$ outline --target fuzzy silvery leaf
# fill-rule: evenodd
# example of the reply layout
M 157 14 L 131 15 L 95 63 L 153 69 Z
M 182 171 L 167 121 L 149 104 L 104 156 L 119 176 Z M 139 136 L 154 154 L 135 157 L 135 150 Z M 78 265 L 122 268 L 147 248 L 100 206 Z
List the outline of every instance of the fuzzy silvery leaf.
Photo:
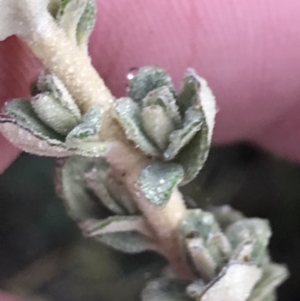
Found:
M 159 207 L 164 207 L 169 200 L 174 190 L 178 184 L 182 181 L 183 175 L 183 170 L 181 166 L 177 164 L 171 163 L 160 163 L 159 162 L 150 164 L 144 168 L 139 176 L 138 182 L 138 186 L 140 190 L 148 201 L 152 204 Z
M 232 248 L 227 238 L 222 232 L 218 232 L 213 234 L 209 236 L 206 242 L 206 246 L 212 256 L 216 262 L 217 264 L 217 269 L 221 268 L 229 258 L 232 251 Z
M 148 93 L 146 97 L 145 97 L 142 102 L 144 108 L 145 107 L 153 105 L 158 105 L 162 107 L 166 113 L 171 119 L 176 129 L 177 128 L 181 127 L 182 118 L 181 117 L 174 95 L 168 86 L 162 86 Z
M 216 110 L 216 106 L 215 99 L 205 80 L 197 75 L 194 70 L 188 68 L 185 79 L 187 87 L 183 89 L 179 96 L 179 106 L 182 111 L 188 109 L 192 104 L 199 108 L 203 115 L 203 122 L 200 131 L 196 133 L 191 142 L 180 152 L 176 161 L 183 166 L 185 173 L 185 177 L 181 184 L 184 185 L 193 180 L 203 166 L 208 156 L 212 137 L 212 133 L 214 126 Z M 189 98 L 189 102 L 185 100 Z
M 200 78 L 193 69 L 187 69 L 184 76 L 182 88 L 178 94 L 177 99 L 177 104 L 179 107 L 180 111 L 182 115 L 191 107 L 198 107 L 202 105 L 199 101 L 199 95 L 202 87 L 201 86 Z
M 55 131 L 60 134 L 65 136 L 76 126 L 77 126 L 81 119 L 77 119 L 67 108 L 62 106 L 60 101 L 51 96 L 51 94 L 42 93 L 37 95 L 31 99 L 32 108 L 33 108 L 35 112 L 43 122 Z
M 200 129 L 203 121 L 203 117 L 202 113 L 198 108 L 194 107 L 189 107 L 185 113 L 183 128 L 175 131 L 171 134 L 169 139 L 170 143 L 168 147 L 164 153 L 164 158 L 167 160 L 173 160 L 180 150 L 189 143 Z
M 88 0 L 85 9 L 81 18 L 78 24 L 76 33 L 77 41 L 78 45 L 87 45 L 89 37 L 93 30 L 95 24 L 96 18 L 96 7 L 95 0 Z
M 270 226 L 267 220 L 255 218 L 250 219 L 244 219 L 236 222 L 229 226 L 226 231 L 226 235 L 231 244 L 234 249 L 237 249 L 246 242 L 250 242 L 253 246 L 253 250 L 249 257 L 249 261 L 254 263 L 260 265 L 265 261 L 266 254 L 266 250 L 271 234 Z
M 111 211 L 116 214 L 126 214 L 126 212 L 124 208 L 112 197 L 105 183 L 108 175 L 107 176 L 108 171 L 108 167 L 106 162 L 103 162 L 103 163 L 101 167 L 99 163 L 90 170 L 90 171 L 85 174 L 86 184 L 88 188 L 92 190 L 95 195 L 99 198 L 101 202 L 105 207 Z
M 195 268 L 206 281 L 211 279 L 215 274 L 217 268 L 221 268 L 226 261 L 228 260 L 231 249 L 230 245 L 228 241 L 221 231 L 212 214 L 208 212 L 205 212 L 200 209 L 195 209 L 193 210 L 189 210 L 181 223 L 179 235 L 180 235 L 180 239 L 183 250 L 187 257 L 189 262 L 191 262 L 193 267 Z
M 34 86 L 34 95 L 42 93 L 45 93 L 50 95 L 64 108 L 76 119 L 78 124 L 81 120 L 81 113 L 75 101 L 72 97 L 69 92 L 60 79 L 53 74 L 46 71 L 40 73 L 37 81 Z
M 193 210 L 188 210 L 186 214 L 181 223 L 181 229 L 180 227 L 181 234 L 183 238 L 189 237 L 198 236 L 202 237 L 204 241 L 207 241 L 210 235 L 218 233 L 221 231 L 217 223 L 216 222 L 212 213 L 203 211 L 200 209 L 191 209 Z
M 123 190 L 119 187 L 115 187 L 117 184 L 110 190 L 113 181 L 116 182 L 109 174 L 109 166 L 107 162 L 98 160 L 90 171 L 85 174 L 86 184 L 100 200 L 105 207 L 111 211 L 116 214 L 123 214 L 134 213 L 133 206 L 129 206 L 128 205 L 129 201 L 127 200 L 128 196 L 128 192 L 123 189 Z M 127 205 L 129 209 L 127 212 Z M 122 201 L 125 199 L 125 202 Z
M 61 4 L 60 8 L 57 13 L 56 18 L 61 28 L 63 28 L 69 38 L 70 38 L 79 45 L 86 45 L 89 36 L 94 26 L 95 20 L 95 0 L 63 0 Z
M 77 126 L 67 135 L 66 140 L 66 144 L 68 148 L 72 149 L 76 149 L 78 154 L 85 156 L 103 156 L 107 152 L 109 145 L 106 143 L 98 141 L 98 132 L 100 131 L 102 118 L 102 109 L 100 105 L 95 105 L 90 108 L 83 116 L 82 123 Z
M 112 233 L 133 232 L 137 232 L 152 239 L 152 234 L 144 218 L 140 216 L 114 216 L 101 220 L 87 220 L 80 225 L 83 232 L 87 237 L 98 237 L 107 234 Z
M 208 285 L 208 289 L 204 292 L 203 296 L 197 300 L 202 301 L 246 301 L 248 298 L 253 288 L 261 277 L 262 273 L 261 269 L 253 265 L 241 264 L 237 264 L 233 263 L 228 266 L 222 270 L 219 276 Z
M 136 204 L 128 190 L 124 184 L 116 180 L 114 176 L 110 173 L 106 179 L 106 186 L 110 192 L 110 193 L 114 199 L 118 200 L 118 203 L 122 205 L 125 209 L 127 214 L 131 214 L 130 215 L 138 213 L 138 209 Z
M 189 301 L 194 300 L 188 296 L 185 291 L 189 281 L 177 279 L 160 278 L 149 282 L 142 292 L 142 301 Z
M 142 129 L 141 109 L 139 108 L 138 104 L 134 102 L 131 98 L 126 97 L 122 98 L 116 100 L 115 109 L 115 114 L 117 119 L 123 128 L 128 138 L 129 139 L 135 142 L 135 143 L 141 150 L 147 154 L 154 156 L 158 156 L 159 154 L 155 146 L 151 143 Z
M 200 300 L 207 288 L 207 286 L 203 280 L 199 279 L 196 280 L 187 286 L 186 291 L 187 295 L 191 298 L 195 300 Z
M 181 165 L 184 169 L 184 178 L 180 185 L 183 186 L 190 182 L 196 177 L 198 173 L 202 168 L 208 156 L 209 151 L 210 147 L 210 144 L 208 144 L 208 129 L 204 121 L 201 127 L 201 130 L 198 132 L 196 134 L 188 145 L 183 148 L 176 158 L 176 162 Z
M 38 155 L 61 157 L 70 156 L 72 152 L 67 150 L 63 142 L 64 137 L 54 131 L 43 123 L 41 121 L 36 115 L 29 100 L 22 99 L 15 99 L 5 104 L 3 112 L 5 115 L 0 117 L 0 129 L 4 136 L 12 143 L 19 148 L 27 152 Z
M 73 156 L 68 159 L 59 171 L 60 175 L 59 180 L 60 178 L 61 183 L 57 183 L 62 187 L 62 193 L 65 204 L 71 217 L 77 221 L 82 222 L 88 219 L 97 219 L 100 213 L 101 207 L 98 201 L 90 194 L 86 188 L 85 177 L 85 172 L 87 172 L 93 168 L 95 160 L 104 160 L 102 159 L 95 159 L 78 156 Z
M 248 300 L 249 301 L 267 301 L 269 296 L 271 298 L 274 291 L 281 283 L 285 281 L 288 276 L 288 272 L 285 266 L 280 265 L 276 264 L 272 264 L 265 266 L 263 269 L 263 273 L 261 279 L 254 288 Z
M 156 250 L 155 244 L 146 237 L 137 232 L 132 231 L 132 232 L 111 233 L 99 236 L 95 236 L 95 239 L 115 249 L 123 252 L 128 253 L 134 254 L 135 253 L 139 253 L 150 250 Z
M 217 266 L 217 263 L 209 251 L 206 247 L 204 242 L 202 238 L 195 236 L 197 237 L 186 238 L 185 243 L 186 250 L 187 256 L 187 261 L 191 263 L 191 269 L 195 271 L 198 276 L 202 279 L 206 281 L 210 281 L 215 275 L 216 270 Z
M 222 230 L 224 230 L 229 226 L 235 222 L 236 222 L 244 218 L 244 216 L 239 211 L 235 210 L 231 207 L 227 205 L 223 205 L 225 206 L 211 207 L 210 210 L 214 215 L 217 221 Z
M 129 85 L 129 89 L 128 96 L 134 100 L 138 102 L 143 100 L 146 95 L 151 91 L 160 87 L 165 86 L 169 87 L 172 90 L 174 90 L 171 78 L 164 69 L 156 67 L 143 67 L 138 70 L 136 75 L 130 80 Z
M 158 105 L 152 105 L 145 107 L 142 111 L 142 120 L 143 128 L 147 135 L 156 145 L 161 151 L 165 150 L 169 143 L 169 137 L 175 128 L 171 118 L 167 114 L 164 109 L 164 108 Z

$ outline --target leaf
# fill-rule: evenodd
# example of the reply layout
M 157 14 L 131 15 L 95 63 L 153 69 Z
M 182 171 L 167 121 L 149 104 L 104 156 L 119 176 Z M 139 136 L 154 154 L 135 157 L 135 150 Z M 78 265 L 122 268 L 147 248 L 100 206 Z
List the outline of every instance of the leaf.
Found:
M 175 279 L 164 278 L 160 278 L 149 282 L 142 292 L 142 301 L 191 301 L 192 299 L 188 297 L 185 291 L 187 286 L 189 282 L 185 280 Z
M 28 153 L 29 153 L 41 156 L 60 157 L 64 157 L 71 156 L 73 152 L 67 150 L 61 146 L 57 145 L 51 145 L 46 141 L 35 135 L 27 129 L 23 128 L 19 125 L 15 123 L 12 119 L 7 119 L 0 117 L 0 130 L 5 138 L 18 148 Z
M 200 110 L 194 107 L 190 107 L 186 112 L 184 121 L 183 128 L 175 131 L 170 135 L 170 143 L 167 149 L 164 153 L 165 160 L 173 160 L 180 150 L 190 142 L 195 135 L 201 128 L 203 120 L 203 116 Z
M 131 195 L 126 187 L 123 183 L 117 181 L 112 174 L 109 174 L 106 180 L 106 186 L 108 189 L 110 193 L 118 202 L 120 204 L 125 208 L 127 213 L 131 215 L 137 213 L 138 209 L 136 204 Z
M 66 140 L 66 144 L 68 148 L 77 150 L 77 153 L 83 156 L 94 156 L 96 157 L 105 155 L 109 147 L 108 143 L 98 141 L 98 134 L 100 130 L 101 126 L 102 116 L 102 109 L 100 105 L 95 105 L 88 110 L 83 116 L 82 123 L 77 126 L 67 135 Z
M 76 33 L 77 41 L 78 45 L 82 45 L 87 46 L 89 37 L 93 30 L 95 24 L 96 18 L 96 9 L 95 0 L 88 0 L 85 9 L 79 22 L 77 28 L 77 35 Z
M 142 122 L 144 131 L 146 132 L 148 137 L 150 137 L 157 147 L 162 151 L 164 151 L 168 145 L 169 141 L 169 135 L 173 132 L 175 128 L 173 123 L 170 117 L 166 113 L 162 107 L 158 105 L 151 105 L 143 108 L 142 113 Z
M 191 141 L 188 145 L 184 147 L 178 155 L 175 161 L 183 167 L 184 171 L 184 178 L 180 185 L 183 186 L 192 181 L 196 177 L 198 173 L 202 168 L 207 158 L 209 151 L 210 147 L 207 143 L 208 130 L 205 124 L 202 124 L 201 130 L 197 132 Z
M 263 274 L 260 281 L 257 284 L 251 294 L 248 300 L 249 301 L 265 301 L 267 298 L 273 294 L 275 290 L 281 283 L 285 281 L 288 276 L 288 271 L 286 267 L 282 265 L 274 264 L 270 264 L 263 268 Z
M 196 236 L 201 237 L 206 242 L 211 235 L 215 234 L 220 232 L 220 229 L 214 218 L 214 217 L 211 213 L 203 211 L 200 209 L 192 209 L 188 210 L 185 216 L 182 220 L 180 228 L 181 236 L 184 238 L 190 238 Z
M 27 152 L 39 155 L 60 157 L 72 155 L 72 151 L 67 150 L 63 143 L 63 137 L 41 122 L 37 117 L 32 108 L 30 101 L 22 99 L 15 99 L 5 104 L 4 109 L 4 113 L 6 116 L 0 117 L 0 127 L 3 134 L 8 140 L 16 146 Z
M 39 94 L 32 98 L 31 101 L 32 106 L 35 112 L 43 122 L 51 128 L 58 133 L 62 135 L 66 135 L 76 126 L 77 126 L 80 121 L 72 114 L 68 108 L 63 107 L 60 102 L 49 94 L 43 93 L 44 94 Z
M 252 262 L 260 266 L 265 260 L 266 254 L 266 249 L 268 245 L 271 234 L 270 226 L 267 220 L 255 218 L 245 219 L 236 222 L 227 228 L 226 235 L 234 249 L 238 248 L 242 244 L 246 242 L 251 242 L 253 245 L 253 251 L 249 259 L 251 263 Z
M 56 17 L 57 21 L 62 29 L 66 32 L 67 36 L 77 44 L 77 29 L 82 18 L 84 18 L 83 24 L 81 24 L 80 29 L 80 36 L 85 31 L 89 32 L 91 28 L 84 28 L 84 23 L 87 19 L 91 17 L 89 13 L 90 7 L 87 7 L 89 0 L 64 0 L 61 4 L 60 9 L 59 9 Z
M 202 87 L 201 88 L 201 83 L 200 78 L 193 69 L 187 69 L 185 73 L 183 81 L 183 85 L 177 97 L 177 104 L 179 107 L 181 114 L 184 115 L 187 110 L 191 107 L 198 107 L 202 104 L 199 103 L 199 94 Z
M 129 89 L 128 96 L 137 102 L 142 101 L 144 97 L 146 97 L 149 92 L 160 87 L 165 86 L 169 87 L 172 90 L 174 90 L 171 78 L 162 68 L 154 67 L 141 67 L 137 73 L 129 83 Z
M 200 300 L 204 293 L 207 288 L 207 287 L 203 281 L 204 280 L 198 279 L 196 280 L 187 286 L 186 291 L 187 295 L 192 298 L 196 300 Z
M 152 163 L 147 166 L 142 170 L 138 180 L 138 185 L 140 190 L 144 195 L 147 200 L 154 205 L 160 207 L 164 207 L 167 203 L 172 195 L 173 191 L 176 187 L 182 180 L 183 176 L 183 171 L 181 166 L 173 163 Z
M 207 281 L 211 280 L 217 270 L 222 267 L 229 257 L 231 249 L 228 241 L 221 231 L 212 214 L 208 212 L 205 212 L 200 209 L 188 210 L 186 215 L 182 220 L 179 232 L 180 241 L 183 249 L 183 253 L 186 253 L 187 261 L 192 264 L 192 268 L 197 270 L 203 278 L 203 279 Z
M 168 86 L 163 86 L 149 92 L 142 102 L 142 105 L 144 108 L 148 106 L 154 105 L 158 105 L 162 107 L 166 113 L 172 120 L 172 121 L 176 128 L 180 128 L 181 126 L 181 122 L 182 122 L 178 107 L 174 95 Z
M 94 165 L 96 160 L 104 160 L 102 159 L 97 159 L 89 158 L 78 156 L 73 156 L 68 159 L 59 172 L 61 173 L 61 177 L 57 177 L 61 179 L 61 184 L 64 201 L 65 199 L 65 204 L 71 217 L 77 221 L 82 222 L 88 219 L 98 219 L 101 215 L 101 208 L 100 203 L 93 199 L 91 195 L 86 188 L 85 179 L 85 173 L 92 169 Z
M 59 104 L 67 110 L 68 110 L 71 115 L 76 119 L 78 124 L 81 120 L 81 113 L 76 103 L 61 80 L 53 74 L 47 71 L 41 72 L 35 85 L 36 94 L 43 93 L 49 94 L 56 99 Z
M 194 237 L 192 238 L 187 238 L 185 244 L 186 242 L 186 250 L 188 254 L 188 258 L 189 260 L 192 264 L 192 269 L 196 270 L 197 274 L 199 274 L 203 280 L 208 281 L 210 281 L 215 275 L 217 264 L 216 262 L 208 250 L 205 246 L 203 239 L 200 237 Z
M 176 161 L 177 162 L 182 165 L 185 171 L 185 177 L 181 184 L 181 185 L 185 185 L 195 178 L 198 173 L 202 168 L 208 156 L 210 147 L 216 112 L 216 105 L 214 97 L 205 80 L 197 75 L 192 69 L 187 69 L 186 78 L 188 89 L 183 89 L 178 98 L 178 102 L 181 110 L 186 111 L 190 106 L 194 105 L 198 106 L 204 117 L 203 123 L 199 132 L 194 137 L 190 143 L 180 152 Z
M 218 278 L 208 285 L 208 289 L 204 293 L 200 300 L 203 301 L 246 301 L 255 285 L 261 277 L 262 271 L 257 267 L 252 265 L 240 264 L 231 264 L 222 270 Z
M 99 236 L 95 236 L 95 239 L 115 249 L 123 252 L 128 253 L 134 254 L 135 253 L 139 253 L 150 250 L 156 250 L 155 246 L 149 239 L 137 232 L 122 232 L 118 233 L 112 233 Z
M 215 206 L 210 208 L 210 211 L 214 214 L 215 218 L 220 226 L 222 230 L 224 230 L 228 227 L 235 222 L 240 221 L 238 220 L 244 219 L 244 216 L 239 211 L 235 210 L 231 207 L 227 205 L 222 205 L 224 206 Z
M 87 187 L 91 189 L 94 193 L 101 201 L 104 206 L 111 211 L 116 214 L 127 214 L 126 210 L 118 202 L 113 196 L 110 192 L 107 186 L 107 181 L 109 169 L 109 166 L 107 162 L 99 160 L 90 171 L 85 174 L 85 176 Z
M 81 224 L 81 228 L 86 237 L 91 237 L 100 236 L 111 233 L 133 232 L 137 232 L 152 239 L 152 235 L 150 230 L 143 217 L 137 216 L 113 216 L 102 220 L 86 220 Z
M 148 139 L 142 128 L 141 110 L 138 105 L 132 99 L 128 98 L 123 98 L 117 99 L 115 106 L 115 116 L 125 131 L 127 138 L 131 140 L 145 153 L 154 156 L 158 156 L 159 154 L 158 150 L 155 147 Z

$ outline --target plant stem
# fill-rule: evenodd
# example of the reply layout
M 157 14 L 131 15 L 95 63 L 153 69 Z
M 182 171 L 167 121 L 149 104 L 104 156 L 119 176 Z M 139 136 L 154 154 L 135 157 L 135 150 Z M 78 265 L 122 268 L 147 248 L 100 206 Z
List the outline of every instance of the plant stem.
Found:
M 104 108 L 105 114 L 102 124 L 101 134 L 101 139 L 112 141 L 119 141 L 112 146 L 107 159 L 114 173 L 129 189 L 140 210 L 147 220 L 157 237 L 161 251 L 168 259 L 174 270 L 181 276 L 185 278 L 190 277 L 191 273 L 182 257 L 179 243 L 178 232 L 178 227 L 182 218 L 186 212 L 186 208 L 181 195 L 178 190 L 175 190 L 166 206 L 162 209 L 156 207 L 146 200 L 140 192 L 136 185 L 137 179 L 142 169 L 149 163 L 149 159 L 137 149 L 127 140 L 124 132 L 113 118 L 111 113 L 114 98 L 96 71 L 92 66 L 89 57 L 71 41 L 67 37 L 63 31 L 57 25 L 48 12 L 43 18 L 42 23 L 25 35 L 21 36 L 22 40 L 28 45 L 37 57 L 41 60 L 45 67 L 56 75 L 64 84 L 74 98 L 76 102 L 83 112 L 86 112 L 92 105 L 99 104 Z

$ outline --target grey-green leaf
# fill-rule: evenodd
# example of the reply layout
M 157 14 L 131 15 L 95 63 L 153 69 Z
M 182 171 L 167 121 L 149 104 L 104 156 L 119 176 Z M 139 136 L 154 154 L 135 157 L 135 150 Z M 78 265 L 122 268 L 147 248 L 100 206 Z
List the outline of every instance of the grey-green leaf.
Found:
M 77 28 L 80 21 L 85 11 L 87 4 L 89 0 L 64 0 L 61 4 L 60 9 L 59 9 L 56 17 L 57 21 L 60 26 L 66 33 L 68 37 L 76 43 L 77 41 Z
M 85 46 L 88 44 L 88 40 L 90 35 L 93 30 L 95 24 L 96 18 L 96 7 L 95 0 L 88 0 L 84 11 L 78 24 L 76 33 L 77 41 L 78 45 L 82 45 Z
M 264 301 L 268 299 L 268 296 L 270 296 L 274 293 L 276 288 L 283 282 L 285 281 L 288 276 L 288 271 L 286 267 L 282 265 L 274 264 L 270 264 L 263 268 L 263 274 L 260 281 L 257 284 L 251 294 L 248 300 L 249 301 Z
M 146 107 L 142 111 L 142 119 L 143 129 L 160 150 L 163 151 L 165 150 L 169 143 L 169 137 L 175 128 L 171 118 L 167 114 L 164 109 L 164 108 L 158 105 L 151 105 Z
M 115 249 L 123 252 L 132 254 L 136 253 L 140 253 L 149 250 L 156 250 L 155 244 L 150 240 L 143 235 L 137 232 L 121 232 L 119 233 L 112 233 L 106 234 L 99 236 L 95 236 L 95 239 L 106 244 L 107 245 Z
M 100 131 L 102 118 L 102 109 L 100 105 L 95 105 L 88 110 L 83 117 L 82 123 L 77 126 L 67 135 L 66 140 L 66 144 L 68 148 L 72 149 L 76 149 L 78 154 L 85 156 L 104 156 L 108 150 L 109 146 L 107 143 L 98 141 L 98 132 Z
M 166 71 L 161 68 L 155 67 L 141 67 L 137 73 L 129 83 L 129 89 L 128 96 L 137 102 L 142 101 L 144 97 L 146 97 L 149 92 L 155 89 L 163 86 L 167 86 L 172 90 L 174 90 L 171 78 L 166 72 Z
M 183 85 L 177 97 L 177 103 L 179 107 L 180 111 L 182 115 L 191 107 L 196 107 L 200 105 L 200 103 L 198 102 L 201 85 L 199 77 L 193 69 L 187 69 L 185 73 L 183 81 Z
M 196 271 L 197 274 L 205 281 L 210 281 L 215 275 L 216 270 L 217 266 L 217 263 L 212 256 L 209 251 L 205 246 L 204 240 L 200 237 L 192 237 L 190 238 L 186 238 L 185 242 L 186 246 L 187 257 L 187 261 L 191 263 L 191 268 Z
M 78 156 L 71 156 L 66 162 L 58 172 L 61 173 L 59 177 L 61 181 L 61 184 L 59 184 L 62 188 L 63 199 L 65 200 L 65 204 L 71 217 L 77 221 L 82 222 L 88 219 L 98 219 L 101 215 L 101 207 L 99 202 L 91 196 L 86 187 L 85 178 L 85 173 L 92 169 L 95 163 L 95 160 L 104 160 L 102 159 L 95 159 Z
M 196 177 L 198 173 L 202 168 L 208 156 L 210 146 L 207 142 L 208 129 L 205 123 L 201 126 L 201 130 L 197 132 L 189 144 L 184 147 L 178 155 L 176 162 L 181 165 L 184 169 L 184 178 L 181 184 L 183 186 L 192 181 Z
M 64 85 L 60 79 L 53 74 L 47 71 L 42 71 L 39 76 L 36 85 L 35 83 L 33 94 L 45 93 L 50 95 L 66 110 L 76 119 L 78 124 L 81 120 L 81 114 L 79 109 L 77 105 L 67 89 Z
M 85 174 L 86 183 L 87 187 L 91 189 L 94 193 L 100 200 L 104 206 L 116 214 L 125 214 L 127 213 L 124 207 L 121 206 L 118 202 L 113 196 L 107 186 L 107 182 L 109 169 L 107 162 L 99 160 L 90 171 Z
M 175 131 L 170 135 L 170 143 L 167 149 L 164 153 L 165 160 L 173 160 L 180 150 L 190 142 L 195 135 L 201 128 L 203 121 L 203 115 L 201 111 L 195 107 L 190 107 L 185 113 L 183 128 Z
M 146 97 L 143 99 L 142 104 L 144 108 L 148 106 L 154 105 L 158 105 L 162 107 L 166 113 L 171 119 L 176 128 L 180 128 L 181 126 L 182 119 L 173 93 L 168 86 L 162 86 L 148 93 Z
M 41 118 L 42 121 L 55 131 L 60 134 L 65 136 L 76 126 L 77 126 L 80 121 L 72 114 L 68 108 L 63 107 L 60 102 L 49 94 L 41 93 L 32 98 L 31 101 L 32 106 L 37 115 Z
M 86 220 L 81 224 L 81 228 L 84 233 L 87 237 L 91 237 L 100 236 L 107 234 L 113 233 L 132 232 L 137 232 L 152 239 L 152 234 L 148 226 L 143 217 L 139 216 L 113 216 L 102 220 Z
M 202 78 L 196 75 L 195 71 L 191 69 L 188 69 L 186 75 L 186 85 L 192 88 L 183 89 L 179 96 L 178 101 L 181 111 L 185 112 L 190 106 L 194 106 L 198 107 L 204 116 L 200 132 L 197 132 L 191 142 L 180 152 L 176 161 L 183 166 L 185 173 L 185 177 L 181 184 L 184 185 L 194 179 L 203 166 L 208 156 L 211 142 L 215 119 L 216 109 L 216 105 L 214 97 L 206 81 Z
M 208 288 L 200 300 L 203 301 L 233 301 L 231 300 L 240 301 L 246 301 L 248 298 L 253 288 L 261 277 L 262 272 L 261 269 L 253 265 L 239 264 L 229 264 L 229 266 L 223 269 L 218 277 L 209 284 L 208 283 Z
M 258 265 L 260 265 L 265 262 L 267 254 L 266 250 L 271 234 L 270 226 L 267 220 L 255 218 L 247 219 L 240 220 L 234 223 L 226 229 L 226 234 L 233 248 L 235 249 L 239 247 L 246 242 L 252 242 L 253 246 L 253 251 L 249 259 L 251 263 L 252 262 Z
M 137 103 L 127 97 L 123 98 L 117 99 L 115 106 L 115 116 L 123 128 L 126 134 L 127 138 L 133 141 L 141 150 L 147 154 L 158 157 L 159 153 L 155 146 L 151 143 L 144 132 L 142 128 L 142 124 L 141 111 Z
M 230 245 L 228 241 L 221 231 L 212 214 L 208 212 L 205 212 L 200 209 L 195 209 L 193 210 L 189 210 L 181 222 L 179 235 L 183 251 L 187 255 L 188 262 L 192 263 L 192 268 L 197 270 L 205 281 L 211 280 L 217 270 L 222 267 L 224 263 L 228 260 L 231 249 Z
M 183 177 L 183 170 L 181 166 L 177 164 L 171 163 L 160 163 L 158 162 L 150 164 L 143 169 L 139 177 L 138 181 L 138 185 L 140 190 L 144 195 L 147 200 L 154 205 L 160 207 L 164 207 L 169 200 L 174 190 L 178 184 L 182 181 Z
M 22 99 L 16 99 L 5 104 L 4 113 L 7 116 L 0 117 L 0 128 L 4 136 L 16 146 L 27 152 L 38 155 L 61 157 L 72 155 L 72 153 L 65 148 L 63 141 L 63 137 L 44 124 L 36 115 L 31 105 L 30 101 Z
M 194 300 L 187 296 L 185 291 L 187 286 L 188 286 L 189 282 L 185 280 L 164 278 L 160 278 L 149 282 L 142 292 L 142 301 L 189 301 Z
M 209 212 L 202 211 L 201 209 L 191 209 L 193 210 L 188 210 L 186 214 L 181 223 L 181 229 L 180 227 L 181 236 L 184 238 L 193 236 L 198 235 L 206 242 L 211 235 L 215 234 L 220 232 L 220 229 L 213 215 Z
M 211 206 L 210 211 L 214 214 L 215 218 L 220 226 L 222 230 L 224 230 L 232 224 L 244 218 L 243 214 L 240 212 L 227 205 L 223 205 L 225 206 L 212 207 Z

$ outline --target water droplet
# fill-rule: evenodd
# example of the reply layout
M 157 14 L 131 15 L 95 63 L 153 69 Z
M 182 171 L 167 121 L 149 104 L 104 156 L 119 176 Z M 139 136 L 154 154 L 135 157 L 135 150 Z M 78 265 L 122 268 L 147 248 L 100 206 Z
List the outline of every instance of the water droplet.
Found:
M 130 68 L 130 69 L 127 75 L 127 80 L 130 81 L 134 78 L 139 70 L 139 67 L 134 67 Z

